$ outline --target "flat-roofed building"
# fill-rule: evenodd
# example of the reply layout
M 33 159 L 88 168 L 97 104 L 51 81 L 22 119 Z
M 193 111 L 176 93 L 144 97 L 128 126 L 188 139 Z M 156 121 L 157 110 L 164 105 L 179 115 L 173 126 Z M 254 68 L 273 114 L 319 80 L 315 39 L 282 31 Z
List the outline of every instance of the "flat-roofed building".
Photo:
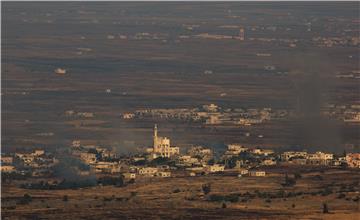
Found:
M 251 170 L 250 172 L 249 170 L 249 176 L 256 177 L 262 177 L 266 176 L 266 172 L 264 171 L 255 170 Z
M 206 171 L 210 173 L 223 172 L 225 170 L 225 166 L 223 165 L 217 164 L 213 164 L 215 165 L 209 165 L 206 167 Z
M 156 123 L 154 128 L 153 145 L 153 152 L 161 157 L 170 157 L 176 155 L 180 153 L 180 151 L 179 147 L 174 147 L 170 146 L 170 139 L 166 137 L 162 137 L 158 136 L 157 124 L 156 126 Z

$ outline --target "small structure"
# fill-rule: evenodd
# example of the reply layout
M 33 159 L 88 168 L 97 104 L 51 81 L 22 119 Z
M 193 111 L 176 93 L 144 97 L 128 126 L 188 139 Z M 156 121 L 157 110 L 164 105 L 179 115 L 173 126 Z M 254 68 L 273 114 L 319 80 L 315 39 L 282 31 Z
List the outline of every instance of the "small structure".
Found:
M 124 173 L 122 174 L 125 180 L 129 180 L 137 178 L 136 177 L 136 173 L 132 173 L 128 172 L 126 173 Z
M 63 75 L 66 74 L 66 69 L 58 68 L 54 70 L 55 73 L 59 75 Z
M 180 151 L 179 147 L 171 147 L 170 144 L 170 139 L 166 137 L 162 137 L 158 136 L 157 125 L 155 124 L 154 128 L 153 145 L 153 149 L 152 151 L 154 154 L 153 158 L 156 158 L 157 156 L 158 155 L 162 157 L 170 157 L 176 155 L 180 153 Z
M 3 166 L 3 164 L 0 168 L 1 168 L 1 172 L 7 173 L 14 172 L 15 171 L 15 167 L 10 165 Z
M 169 171 L 160 171 L 156 173 L 156 176 L 161 177 L 171 177 L 171 172 Z
M 88 164 L 96 162 L 97 158 L 96 159 L 96 154 L 92 153 L 88 153 L 82 152 L 80 155 L 80 157 L 84 162 Z
M 223 171 L 225 170 L 225 166 L 223 165 L 217 164 L 213 164 L 215 165 L 209 165 L 206 167 L 206 171 L 210 173 L 224 172 Z
M 266 172 L 265 171 L 253 170 L 251 171 L 249 171 L 249 176 L 256 177 L 262 177 L 266 176 Z

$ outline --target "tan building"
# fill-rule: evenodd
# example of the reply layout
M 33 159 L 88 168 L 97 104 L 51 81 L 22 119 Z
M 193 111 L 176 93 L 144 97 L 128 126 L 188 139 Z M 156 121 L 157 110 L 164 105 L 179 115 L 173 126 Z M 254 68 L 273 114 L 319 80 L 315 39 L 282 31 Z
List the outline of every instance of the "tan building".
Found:
M 35 150 L 32 154 L 35 156 L 40 156 L 45 154 L 45 151 L 43 150 Z
M 131 173 L 127 172 L 129 173 L 124 173 L 122 174 L 126 180 L 129 180 L 137 178 L 136 177 L 136 173 Z
M 158 172 L 158 168 L 152 167 L 143 167 L 145 168 L 141 168 L 138 170 L 138 174 L 140 175 L 149 176 L 153 176 Z
M 12 164 L 13 162 L 13 157 L 1 157 L 1 163 L 4 164 Z
M 299 151 L 286 151 L 288 152 L 284 152 L 281 156 L 281 159 L 285 161 L 289 161 L 292 158 L 307 158 L 307 152 L 303 151 L 297 152 Z
M 171 172 L 167 171 L 159 171 L 161 172 L 157 172 L 156 175 L 156 176 L 161 177 L 171 177 Z
M 346 163 L 347 163 L 349 167 L 356 168 L 360 168 L 360 153 L 351 153 L 346 155 Z
M 10 172 L 14 172 L 15 171 L 15 167 L 13 166 L 7 165 L 5 166 L 1 166 L 1 172 L 7 173 Z
M 176 155 L 180 153 L 180 151 L 179 147 L 171 147 L 170 144 L 170 139 L 166 137 L 162 137 L 158 136 L 157 126 L 156 123 L 154 128 L 153 145 L 153 153 L 160 156 L 161 157 L 170 157 Z
M 266 176 L 266 172 L 264 171 L 258 171 L 252 170 L 254 171 L 249 171 L 249 176 L 258 177 L 262 177 Z
M 80 157 L 84 162 L 90 164 L 88 163 L 92 163 L 96 162 L 96 154 L 90 153 L 82 153 L 81 152 Z
M 206 167 L 206 171 L 210 173 L 223 172 L 225 170 L 225 166 L 223 165 L 217 164 L 213 164 L 215 165 L 209 165 Z

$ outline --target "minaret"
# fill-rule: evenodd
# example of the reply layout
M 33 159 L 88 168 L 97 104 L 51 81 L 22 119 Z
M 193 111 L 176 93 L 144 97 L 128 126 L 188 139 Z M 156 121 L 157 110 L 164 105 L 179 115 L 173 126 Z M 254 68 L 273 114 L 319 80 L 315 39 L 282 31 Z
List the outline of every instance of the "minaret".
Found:
M 157 147 L 157 124 L 154 125 L 154 129 L 153 144 L 153 148 L 156 149 Z
M 239 33 L 239 39 L 240 41 L 244 41 L 245 37 L 245 33 L 244 28 L 240 28 Z

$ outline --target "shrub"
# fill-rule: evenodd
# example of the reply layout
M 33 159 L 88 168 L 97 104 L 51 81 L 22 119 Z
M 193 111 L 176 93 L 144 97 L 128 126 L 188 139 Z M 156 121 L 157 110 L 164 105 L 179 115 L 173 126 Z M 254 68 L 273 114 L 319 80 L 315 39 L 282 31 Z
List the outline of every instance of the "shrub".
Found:
M 323 213 L 329 213 L 329 211 L 327 203 L 323 203 Z
M 179 188 L 178 188 L 174 190 L 173 189 L 173 193 L 177 193 L 181 192 Z
M 26 194 L 28 193 L 24 194 L 24 196 L 20 199 L 19 204 L 24 204 L 22 205 L 28 204 L 32 201 L 32 197 L 28 194 Z
M 138 193 L 134 191 L 133 190 L 130 194 L 131 197 L 135 197 L 137 194 Z
M 202 186 L 202 190 L 206 196 L 208 194 L 211 192 L 211 185 L 209 184 L 203 184 Z

